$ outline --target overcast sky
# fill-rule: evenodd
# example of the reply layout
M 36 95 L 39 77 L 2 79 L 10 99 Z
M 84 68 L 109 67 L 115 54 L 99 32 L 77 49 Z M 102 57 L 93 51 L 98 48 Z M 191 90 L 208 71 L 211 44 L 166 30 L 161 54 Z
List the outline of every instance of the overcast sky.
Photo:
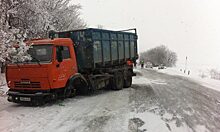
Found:
M 81 15 L 88 25 L 88 27 L 97 27 L 97 25 L 102 25 L 106 29 L 119 30 L 129 28 L 137 28 L 139 38 L 138 42 L 139 48 L 139 53 L 151 48 L 158 46 L 162 44 L 166 45 L 170 49 L 174 51 L 178 54 L 178 63 L 184 63 L 186 55 L 189 59 L 189 64 L 200 65 L 209 65 L 220 66 L 220 0 L 73 0 L 74 3 L 80 3 L 82 7 Z

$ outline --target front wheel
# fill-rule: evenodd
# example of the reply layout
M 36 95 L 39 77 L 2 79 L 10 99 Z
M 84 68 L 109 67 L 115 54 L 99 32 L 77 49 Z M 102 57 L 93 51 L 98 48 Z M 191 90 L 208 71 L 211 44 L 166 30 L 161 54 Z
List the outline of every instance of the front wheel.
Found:
M 65 88 L 64 93 L 64 97 L 67 98 L 71 98 L 75 96 L 76 94 L 76 90 L 73 84 L 69 83 L 67 87 Z

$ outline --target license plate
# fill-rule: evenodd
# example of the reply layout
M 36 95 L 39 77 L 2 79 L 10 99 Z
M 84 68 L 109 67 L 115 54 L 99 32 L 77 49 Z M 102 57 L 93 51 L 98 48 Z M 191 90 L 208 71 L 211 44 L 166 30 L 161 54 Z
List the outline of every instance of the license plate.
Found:
M 31 98 L 27 97 L 20 97 L 20 101 L 31 101 Z

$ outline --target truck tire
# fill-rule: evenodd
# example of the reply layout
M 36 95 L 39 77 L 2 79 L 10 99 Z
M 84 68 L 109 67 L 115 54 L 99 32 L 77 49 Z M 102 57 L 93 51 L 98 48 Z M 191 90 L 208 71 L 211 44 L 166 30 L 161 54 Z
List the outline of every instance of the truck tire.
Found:
M 115 90 L 119 90 L 123 89 L 123 85 L 124 79 L 122 72 L 116 72 L 115 71 L 114 76 L 112 80 L 112 89 Z
M 80 82 L 77 87 L 77 89 L 76 89 L 78 94 L 83 95 L 88 95 L 90 91 L 89 88 L 89 87 L 86 83 L 85 81 L 84 83 L 84 81 L 80 79 L 79 82 L 80 80 Z
M 69 82 L 68 83 L 64 90 L 64 98 L 71 98 L 75 96 L 76 94 L 76 90 L 73 83 Z
M 124 86 L 125 88 L 129 88 L 132 84 L 132 72 L 130 71 L 128 71 L 126 77 L 124 81 Z

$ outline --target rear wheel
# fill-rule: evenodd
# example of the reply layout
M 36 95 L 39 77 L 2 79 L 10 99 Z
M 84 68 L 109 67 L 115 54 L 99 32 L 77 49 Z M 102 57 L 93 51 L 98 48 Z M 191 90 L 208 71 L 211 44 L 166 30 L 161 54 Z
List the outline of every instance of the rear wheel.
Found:
M 120 90 L 123 89 L 123 84 L 124 80 L 123 77 L 124 79 L 122 72 L 116 72 L 115 71 L 114 76 L 112 80 L 112 89 L 116 90 Z
M 124 87 L 127 88 L 131 86 L 132 84 L 132 72 L 130 71 L 128 71 L 126 77 L 124 81 Z

